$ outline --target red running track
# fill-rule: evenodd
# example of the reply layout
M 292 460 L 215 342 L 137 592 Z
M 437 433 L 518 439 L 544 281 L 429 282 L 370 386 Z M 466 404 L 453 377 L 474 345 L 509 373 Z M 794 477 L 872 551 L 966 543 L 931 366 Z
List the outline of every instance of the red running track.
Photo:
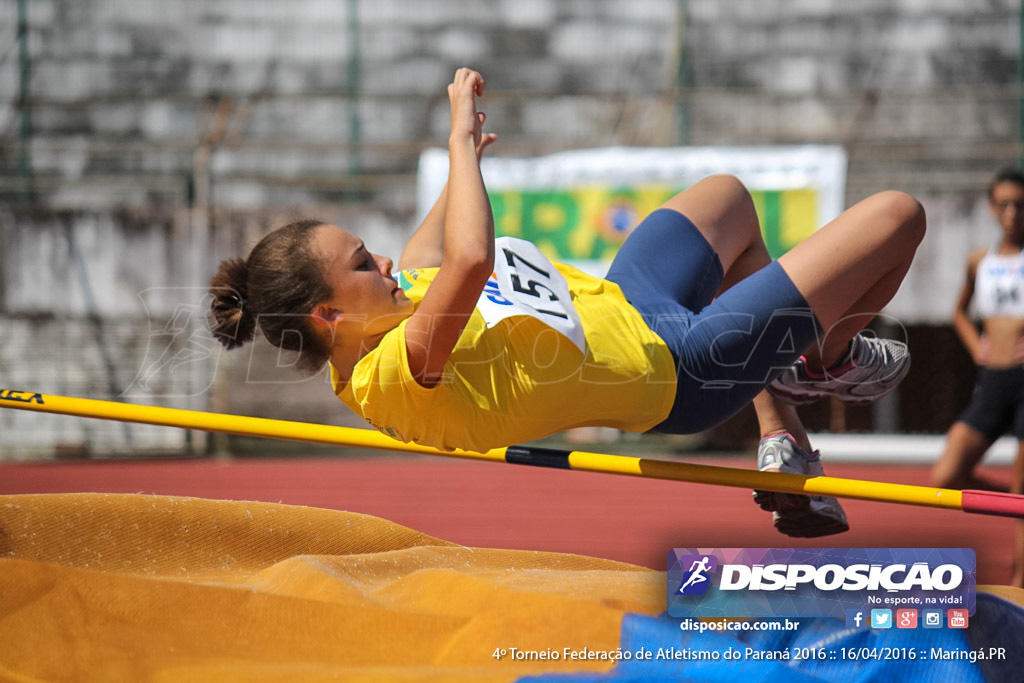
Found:
M 967 547 L 977 551 L 979 584 L 1008 585 L 1015 520 L 948 510 L 850 500 L 844 502 L 851 525 L 850 533 L 811 541 L 792 539 L 773 531 L 769 514 L 754 506 L 747 490 L 613 475 L 415 456 L 221 460 L 119 461 L 0 465 L 0 494 L 76 492 L 139 493 L 272 502 L 352 511 L 377 516 L 428 534 L 468 546 L 557 551 L 612 559 L 664 570 L 668 549 L 675 547 Z M 830 476 L 928 486 L 927 466 L 832 464 L 827 469 Z M 692 458 L 694 462 L 737 467 L 752 466 L 746 459 Z M 987 468 L 987 475 L 1007 481 L 1006 468 Z

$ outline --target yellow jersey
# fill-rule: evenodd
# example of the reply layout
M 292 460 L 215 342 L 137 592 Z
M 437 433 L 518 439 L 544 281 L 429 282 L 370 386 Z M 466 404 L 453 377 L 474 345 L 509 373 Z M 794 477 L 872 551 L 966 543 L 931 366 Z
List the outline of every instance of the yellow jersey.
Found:
M 342 386 L 332 367 L 332 383 L 339 398 L 374 427 L 396 439 L 446 449 L 482 451 L 524 442 L 576 427 L 598 425 L 644 433 L 667 418 L 675 397 L 676 371 L 672 353 L 625 298 L 617 284 L 586 274 L 571 266 L 544 261 L 563 277 L 583 336 L 576 342 L 544 321 L 545 316 L 527 313 L 489 321 L 481 311 L 494 283 L 490 281 L 447 362 L 440 382 L 429 389 L 419 384 L 410 373 L 406 351 L 405 320 L 355 364 L 350 380 Z M 398 279 L 407 296 L 418 306 L 438 268 L 401 271 Z M 531 283 L 535 293 L 547 295 L 549 288 Z

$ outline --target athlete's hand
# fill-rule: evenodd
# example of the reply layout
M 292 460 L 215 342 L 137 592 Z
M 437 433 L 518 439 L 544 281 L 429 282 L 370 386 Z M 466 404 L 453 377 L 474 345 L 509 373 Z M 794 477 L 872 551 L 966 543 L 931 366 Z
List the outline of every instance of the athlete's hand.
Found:
M 1014 362 L 1018 364 L 1024 364 L 1024 338 L 1020 338 L 1022 339 L 1018 339 L 1015 345 L 1013 357 Z
M 467 68 L 460 68 L 455 74 L 452 83 L 447 87 L 451 106 L 451 134 L 453 138 L 469 135 L 473 141 L 479 159 L 484 150 L 494 139 L 489 140 L 482 135 L 481 129 L 486 117 L 484 113 L 476 111 L 476 98 L 483 95 L 485 84 L 483 77 L 477 72 Z
M 977 348 L 974 355 L 974 361 L 977 366 L 984 367 L 988 362 L 991 345 L 988 339 L 983 336 L 979 341 Z

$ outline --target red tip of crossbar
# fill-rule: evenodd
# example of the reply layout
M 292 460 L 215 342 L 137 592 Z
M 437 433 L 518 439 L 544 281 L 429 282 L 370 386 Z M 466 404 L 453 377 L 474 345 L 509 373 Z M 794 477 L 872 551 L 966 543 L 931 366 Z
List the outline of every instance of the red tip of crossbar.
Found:
M 1024 518 L 1024 495 L 990 491 L 972 490 L 964 490 L 962 494 L 961 507 L 966 512 L 1012 517 Z

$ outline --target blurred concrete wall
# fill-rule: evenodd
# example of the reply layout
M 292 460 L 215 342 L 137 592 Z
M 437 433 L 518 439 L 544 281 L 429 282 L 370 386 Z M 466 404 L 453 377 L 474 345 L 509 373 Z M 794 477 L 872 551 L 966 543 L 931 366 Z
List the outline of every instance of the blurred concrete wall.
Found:
M 379 251 L 395 254 L 412 227 L 418 153 L 447 139 L 448 109 L 444 88 L 457 66 L 475 66 L 486 75 L 488 126 L 502 136 L 493 153 L 525 157 L 573 148 L 613 145 L 843 144 L 849 154 L 848 203 L 883 188 L 905 189 L 923 199 L 932 230 L 891 314 L 908 323 L 945 325 L 961 280 L 966 250 L 996 236 L 984 206 L 983 189 L 994 170 L 1021 158 L 1018 3 L 1006 1 L 691 0 L 186 0 L 2 0 L 0 15 L 0 386 L 327 422 L 355 423 L 318 380 L 297 381 L 269 349 L 223 355 L 202 334 L 203 285 L 219 258 L 243 253 L 272 225 L 305 214 L 354 228 Z M 86 448 L 100 454 L 189 447 L 187 434 L 0 411 L 0 457 Z

